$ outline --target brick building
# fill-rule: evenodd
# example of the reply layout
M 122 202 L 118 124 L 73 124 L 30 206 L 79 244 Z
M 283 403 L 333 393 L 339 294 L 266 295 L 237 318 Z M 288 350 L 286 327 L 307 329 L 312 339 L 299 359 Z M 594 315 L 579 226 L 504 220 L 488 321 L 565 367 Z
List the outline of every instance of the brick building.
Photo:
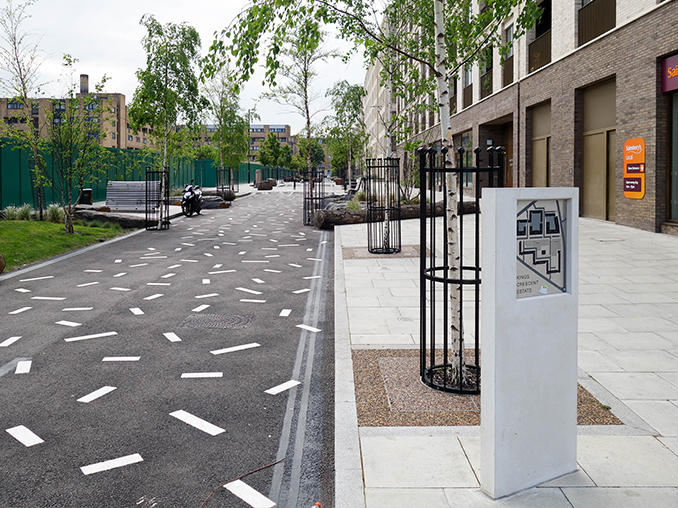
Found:
M 491 65 L 477 65 L 465 72 L 451 89 L 453 113 L 451 120 L 456 145 L 485 147 L 489 143 L 506 146 L 508 167 L 505 184 L 509 186 L 574 186 L 580 189 L 581 216 L 596 218 L 651 231 L 678 232 L 678 56 L 678 8 L 678 2 L 671 0 L 542 0 L 544 12 L 538 24 L 515 43 L 512 54 L 502 67 L 496 47 Z M 441 142 L 438 114 L 421 113 L 409 118 L 410 125 L 417 126 L 415 137 L 430 145 Z M 514 19 L 506 19 L 501 27 L 505 40 L 512 38 Z M 399 98 L 395 110 L 405 109 Z M 366 115 L 372 104 L 365 102 Z

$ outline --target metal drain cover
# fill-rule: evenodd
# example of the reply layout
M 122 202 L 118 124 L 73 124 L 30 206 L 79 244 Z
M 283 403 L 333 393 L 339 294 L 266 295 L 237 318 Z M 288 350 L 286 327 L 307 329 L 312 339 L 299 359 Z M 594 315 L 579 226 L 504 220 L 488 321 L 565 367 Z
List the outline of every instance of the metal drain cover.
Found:
M 253 322 L 254 316 L 230 315 L 210 314 L 188 315 L 179 325 L 181 327 L 218 329 L 241 329 L 248 328 Z

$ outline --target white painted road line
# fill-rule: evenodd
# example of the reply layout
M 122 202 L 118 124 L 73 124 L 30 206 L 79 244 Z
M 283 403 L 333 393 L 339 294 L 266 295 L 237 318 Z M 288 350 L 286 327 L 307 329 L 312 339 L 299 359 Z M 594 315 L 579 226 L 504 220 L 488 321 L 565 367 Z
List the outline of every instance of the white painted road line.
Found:
M 29 306 L 30 307 L 24 307 L 8 313 L 10 315 L 16 315 L 31 309 L 34 308 Z
M 282 309 L 279 315 L 279 317 L 288 317 L 291 313 L 292 310 L 290 309 Z
M 224 265 L 222 264 L 216 264 L 212 267 L 215 269 L 218 269 L 222 267 Z
M 203 304 L 191 310 L 194 312 L 200 312 L 210 307 L 211 306 L 207 304 Z
M 30 290 L 23 288 L 16 288 L 15 291 L 22 293 L 27 293 L 31 292 Z
M 294 291 L 293 290 L 293 294 L 300 294 L 305 293 L 310 291 L 310 289 L 308 288 L 304 289 L 302 289 Z
M 266 303 L 266 300 L 250 299 L 241 299 L 238 301 L 245 303 Z
M 307 259 L 312 261 L 319 262 L 323 261 L 322 259 L 316 258 L 307 258 Z
M 30 373 L 32 362 L 31 360 L 24 360 L 18 362 L 15 370 L 15 374 L 23 374 Z
M 303 279 L 308 280 L 314 279 L 318 279 L 322 277 L 321 275 L 317 275 L 315 276 L 311 276 L 303 277 Z
M 265 260 L 243 260 L 240 262 L 245 263 L 268 263 L 271 261 Z
M 115 278 L 121 277 L 127 274 L 127 272 L 122 272 L 118 273 L 112 276 Z
M 199 261 L 197 260 L 185 259 L 181 259 L 182 262 L 187 262 L 196 263 Z
M 206 256 L 209 257 L 213 257 L 213 254 L 209 253 L 202 253 Z
M 265 391 L 266 394 L 275 395 L 292 388 L 300 384 L 300 382 L 295 380 L 291 380 L 279 385 Z
M 218 350 L 210 351 L 210 353 L 214 355 L 218 355 L 228 353 L 249 349 L 254 348 L 262 346 L 257 343 L 250 343 L 248 344 L 240 345 Z
M 177 274 L 175 273 L 170 273 L 166 274 L 160 277 L 163 279 L 169 278 L 174 276 Z
M 183 373 L 181 374 L 181 378 L 219 378 L 223 377 L 223 372 L 202 372 L 200 373 Z
M 40 277 L 25 279 L 20 279 L 20 282 L 27 282 L 41 280 L 50 279 L 55 277 L 53 276 L 43 276 L 45 277 Z
M 225 273 L 229 273 L 236 272 L 235 268 L 230 270 L 225 270 L 208 272 L 209 275 L 220 274 Z
M 93 282 L 85 283 L 77 285 L 75 286 L 78 287 L 85 287 L 100 284 L 100 282 L 95 281 Z
M 126 357 L 104 357 L 101 362 L 135 362 L 140 360 L 140 356 L 130 356 Z
M 62 309 L 62 312 L 79 311 L 88 311 L 93 310 L 93 307 L 74 307 L 70 308 L 66 308 Z
M 169 286 L 172 284 L 170 283 L 148 283 L 145 285 L 152 286 Z
M 88 403 L 113 391 L 118 388 L 110 386 L 105 386 L 87 395 L 76 400 L 79 402 Z
M 89 273 L 102 273 L 103 271 L 104 270 L 96 269 L 87 269 L 82 271 Z
M 288 263 L 288 265 L 296 268 L 302 268 L 302 265 L 300 265 L 292 263 Z
M 253 278 L 252 281 L 254 281 L 256 283 L 260 284 L 264 284 L 266 283 L 262 280 L 258 278 Z
M 129 310 L 135 315 L 144 315 L 144 312 L 139 308 L 130 308 Z
M 171 342 L 177 342 L 181 341 L 181 338 L 173 332 L 170 332 L 162 334 Z
M 109 289 L 111 290 L 125 292 L 132 290 L 129 288 L 116 287 L 113 287 Z
M 147 263 L 140 263 L 138 264 L 130 265 L 130 268 L 132 268 L 146 266 L 149 264 Z
M 139 258 L 140 260 L 159 259 L 165 259 L 169 256 L 144 256 Z
M 209 298 L 218 296 L 220 295 L 216 293 L 212 293 L 210 294 L 198 295 L 194 297 L 197 299 Z
M 175 264 L 173 265 L 168 267 L 168 269 L 173 269 L 183 266 L 180 264 Z
M 179 410 L 171 413 L 169 415 L 182 421 L 185 423 L 194 427 L 213 436 L 215 436 L 225 432 L 225 429 L 221 428 L 206 421 L 183 410 Z
M 64 297 L 49 297 L 35 296 L 30 298 L 33 300 L 37 300 L 52 301 L 61 301 L 67 299 Z
M 89 475 L 129 465 L 144 461 L 139 453 L 118 458 L 85 466 L 80 468 L 84 475 Z
M 205 285 L 209 285 L 211 283 L 210 279 L 202 279 L 202 284 Z
M 113 262 L 116 263 L 122 263 L 122 259 L 117 259 Z
M 113 331 L 114 332 L 107 332 L 96 334 L 68 338 L 64 339 L 67 342 L 72 342 L 85 340 L 105 337 L 117 335 L 117 332 Z
M 0 347 L 7 347 L 11 345 L 20 339 L 23 336 L 15 336 L 7 339 L 1 343 L 0 342 Z
M 146 297 L 142 299 L 148 301 L 164 296 L 164 294 L 156 294 Z
M 234 289 L 251 294 L 257 295 L 261 295 L 262 293 L 262 292 L 241 287 L 237 287 Z
M 74 322 L 63 320 L 61 320 L 54 323 L 63 326 L 74 327 L 81 326 L 81 323 Z
M 266 497 L 245 483 L 241 480 L 237 480 L 224 485 L 225 488 L 248 504 L 254 508 L 271 508 L 277 505 L 276 503 Z
M 308 331 L 317 333 L 318 332 L 322 331 L 323 330 L 313 327 L 304 324 L 300 324 L 295 326 L 297 326 L 297 327 Z
M 45 442 L 42 439 L 26 427 L 22 425 L 5 430 L 9 433 L 9 434 L 20 442 L 27 447 L 33 446 Z
M 283 273 L 279 270 L 269 269 L 265 269 L 262 271 L 273 273 Z

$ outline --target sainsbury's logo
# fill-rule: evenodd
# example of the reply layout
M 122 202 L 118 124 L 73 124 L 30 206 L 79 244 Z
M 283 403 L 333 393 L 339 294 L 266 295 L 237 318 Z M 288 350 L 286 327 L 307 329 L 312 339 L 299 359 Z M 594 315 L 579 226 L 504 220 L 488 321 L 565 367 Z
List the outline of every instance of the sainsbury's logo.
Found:
M 642 151 L 642 146 L 640 145 L 626 145 L 625 148 L 626 151 L 632 153 L 636 154 L 640 154 Z

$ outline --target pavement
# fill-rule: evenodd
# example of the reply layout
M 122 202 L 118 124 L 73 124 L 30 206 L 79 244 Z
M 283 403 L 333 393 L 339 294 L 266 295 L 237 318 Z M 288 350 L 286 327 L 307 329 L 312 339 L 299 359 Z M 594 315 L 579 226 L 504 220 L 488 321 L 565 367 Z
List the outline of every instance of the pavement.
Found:
M 342 226 L 334 228 L 335 268 L 335 508 L 429 508 L 474 507 L 597 508 L 604 506 L 619 508 L 678 507 L 678 238 L 589 219 L 580 219 L 579 258 L 579 306 L 578 335 L 579 383 L 603 404 L 608 406 L 624 425 L 578 427 L 577 471 L 515 495 L 494 501 L 480 490 L 480 427 L 358 427 L 352 358 L 353 350 L 419 348 L 419 258 L 391 255 L 368 259 L 344 258 L 345 248 L 367 248 L 367 232 L 364 224 Z M 402 246 L 416 246 L 419 242 L 419 220 L 402 221 Z

